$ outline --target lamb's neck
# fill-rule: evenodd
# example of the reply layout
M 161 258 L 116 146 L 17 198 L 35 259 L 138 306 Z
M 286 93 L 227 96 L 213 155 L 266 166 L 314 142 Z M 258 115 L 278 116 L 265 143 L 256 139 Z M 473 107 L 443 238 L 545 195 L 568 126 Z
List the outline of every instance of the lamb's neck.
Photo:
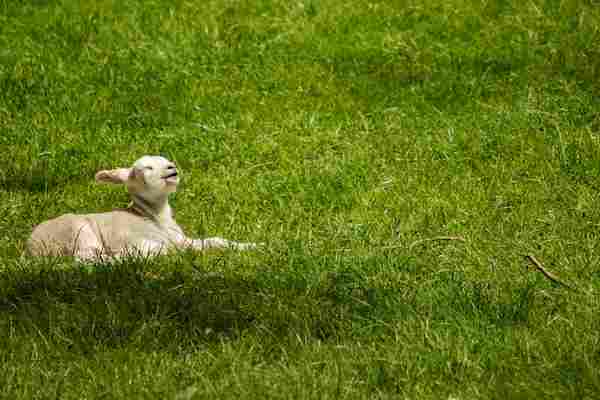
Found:
M 154 202 L 150 202 L 138 195 L 132 195 L 132 203 L 130 207 L 133 211 L 143 216 L 143 217 L 151 219 L 161 225 L 167 225 L 174 224 L 175 222 L 172 215 L 172 211 L 166 197 Z

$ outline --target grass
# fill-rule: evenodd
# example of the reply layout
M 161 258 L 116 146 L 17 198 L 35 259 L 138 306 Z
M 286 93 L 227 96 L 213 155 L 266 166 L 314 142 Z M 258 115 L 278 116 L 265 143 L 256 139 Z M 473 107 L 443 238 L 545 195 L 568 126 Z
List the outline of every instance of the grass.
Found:
M 0 1 L 0 291 L 0 397 L 13 399 L 154 398 L 400 398 L 437 399 L 598 398 L 600 391 L 599 249 L 600 113 L 600 10 L 594 0 L 442 1 L 172 1 Z M 79 265 L 68 259 L 34 260 L 20 258 L 31 226 L 61 213 L 102 211 L 127 203 L 123 189 L 94 185 L 92 175 L 101 168 L 129 165 L 142 154 L 162 154 L 176 161 L 185 173 L 182 189 L 172 198 L 179 222 L 191 236 L 215 235 L 267 244 L 262 252 L 187 254 L 153 260 L 132 260 L 116 265 Z M 553 283 L 532 267 L 523 255 L 532 254 L 575 290 Z M 465 241 L 435 239 L 461 236 Z

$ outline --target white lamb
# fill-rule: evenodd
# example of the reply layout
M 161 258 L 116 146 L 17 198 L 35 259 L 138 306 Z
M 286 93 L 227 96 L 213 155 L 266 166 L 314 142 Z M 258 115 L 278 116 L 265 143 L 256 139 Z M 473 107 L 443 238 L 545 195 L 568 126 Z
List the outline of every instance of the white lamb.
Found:
M 229 248 L 243 250 L 257 247 L 254 243 L 240 243 L 217 237 L 202 239 L 187 238 L 173 218 L 171 208 L 168 203 L 168 195 L 176 190 L 179 180 L 177 168 L 174 163 L 160 156 L 144 156 L 134 163 L 133 167 L 99 171 L 95 177 L 97 182 L 124 184 L 131 196 L 132 202 L 128 208 L 102 213 L 78 215 L 74 214 L 66 214 L 42 223 L 34 228 L 26 246 L 30 254 L 36 256 L 74 256 L 77 260 L 85 262 L 117 259 L 132 255 L 138 255 L 143 257 L 161 255 L 175 249 L 190 249 L 202 250 L 212 248 Z

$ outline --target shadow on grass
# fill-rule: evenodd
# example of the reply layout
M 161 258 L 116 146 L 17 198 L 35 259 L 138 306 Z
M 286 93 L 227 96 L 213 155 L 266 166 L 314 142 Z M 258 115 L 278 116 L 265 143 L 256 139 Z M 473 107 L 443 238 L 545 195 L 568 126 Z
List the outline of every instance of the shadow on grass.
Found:
M 230 335 L 249 327 L 254 317 L 244 306 L 256 290 L 254 283 L 242 279 L 219 276 L 208 276 L 189 278 L 177 273 L 144 273 L 139 265 L 131 265 L 80 267 L 74 266 L 70 269 L 44 269 L 37 271 L 22 271 L 13 275 L 8 283 L 6 278 L 0 299 L 0 309 L 12 322 L 17 331 L 25 335 L 37 332 L 49 340 L 84 349 L 97 344 L 117 346 L 135 342 L 150 349 L 158 347 L 171 347 L 197 341 L 215 340 L 224 335 Z
M 3 149 L 0 145 L 0 149 L 14 157 L 14 162 L 7 164 L 0 173 L 0 190 L 5 190 L 11 192 L 19 192 L 42 193 L 52 191 L 70 184 L 93 180 L 93 175 L 87 176 L 80 171 L 92 170 L 90 166 L 94 165 L 92 161 L 81 162 L 80 160 L 92 160 L 93 158 L 87 150 L 80 150 L 74 147 L 52 157 L 42 154 L 37 156 L 27 153 L 15 153 L 14 148 Z M 27 144 L 23 146 L 27 150 Z
M 200 344 L 218 342 L 224 339 L 252 335 L 262 341 L 278 343 L 293 343 L 299 338 L 329 341 L 355 340 L 364 337 L 388 336 L 397 324 L 422 319 L 442 322 L 442 327 L 453 321 L 458 325 L 485 326 L 501 329 L 516 324 L 527 324 L 532 303 L 533 287 L 524 288 L 515 298 L 503 302 L 460 277 L 437 283 L 436 287 L 398 286 L 376 286 L 368 281 L 364 265 L 352 268 L 338 265 L 338 271 L 302 273 L 296 270 L 255 272 L 250 276 L 234 272 L 208 272 L 187 263 L 176 271 L 153 262 L 129 262 L 118 265 L 79 266 L 71 263 L 27 267 L 0 275 L 0 326 L 24 336 L 41 336 L 46 341 L 66 346 L 73 351 L 88 352 L 96 346 L 132 346 L 146 350 L 179 350 Z
M 156 265 L 139 262 L 130 262 L 118 265 L 81 266 L 57 261 L 56 265 L 44 265 L 40 268 L 34 266 L 7 273 L 0 277 L 0 315 L 4 326 L 21 335 L 39 335 L 49 342 L 66 345 L 70 350 L 86 352 L 97 345 L 117 346 L 132 345 L 148 350 L 166 349 L 176 351 L 184 347 L 236 337 L 249 330 L 255 335 L 280 341 L 300 337 L 310 337 L 323 340 L 346 334 L 351 328 L 350 317 L 357 312 L 362 299 L 351 300 L 329 283 L 310 285 L 300 276 L 268 274 L 258 274 L 252 277 L 231 273 L 214 273 L 188 269 L 184 272 L 166 271 Z

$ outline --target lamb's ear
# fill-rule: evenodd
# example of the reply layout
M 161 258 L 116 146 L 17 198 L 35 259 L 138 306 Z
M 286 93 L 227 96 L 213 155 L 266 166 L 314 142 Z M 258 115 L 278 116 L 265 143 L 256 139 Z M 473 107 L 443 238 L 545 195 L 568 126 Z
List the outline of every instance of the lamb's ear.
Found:
M 132 168 L 119 168 L 111 170 L 103 170 L 96 173 L 95 178 L 97 182 L 103 183 L 124 184 L 130 179 L 132 172 Z

